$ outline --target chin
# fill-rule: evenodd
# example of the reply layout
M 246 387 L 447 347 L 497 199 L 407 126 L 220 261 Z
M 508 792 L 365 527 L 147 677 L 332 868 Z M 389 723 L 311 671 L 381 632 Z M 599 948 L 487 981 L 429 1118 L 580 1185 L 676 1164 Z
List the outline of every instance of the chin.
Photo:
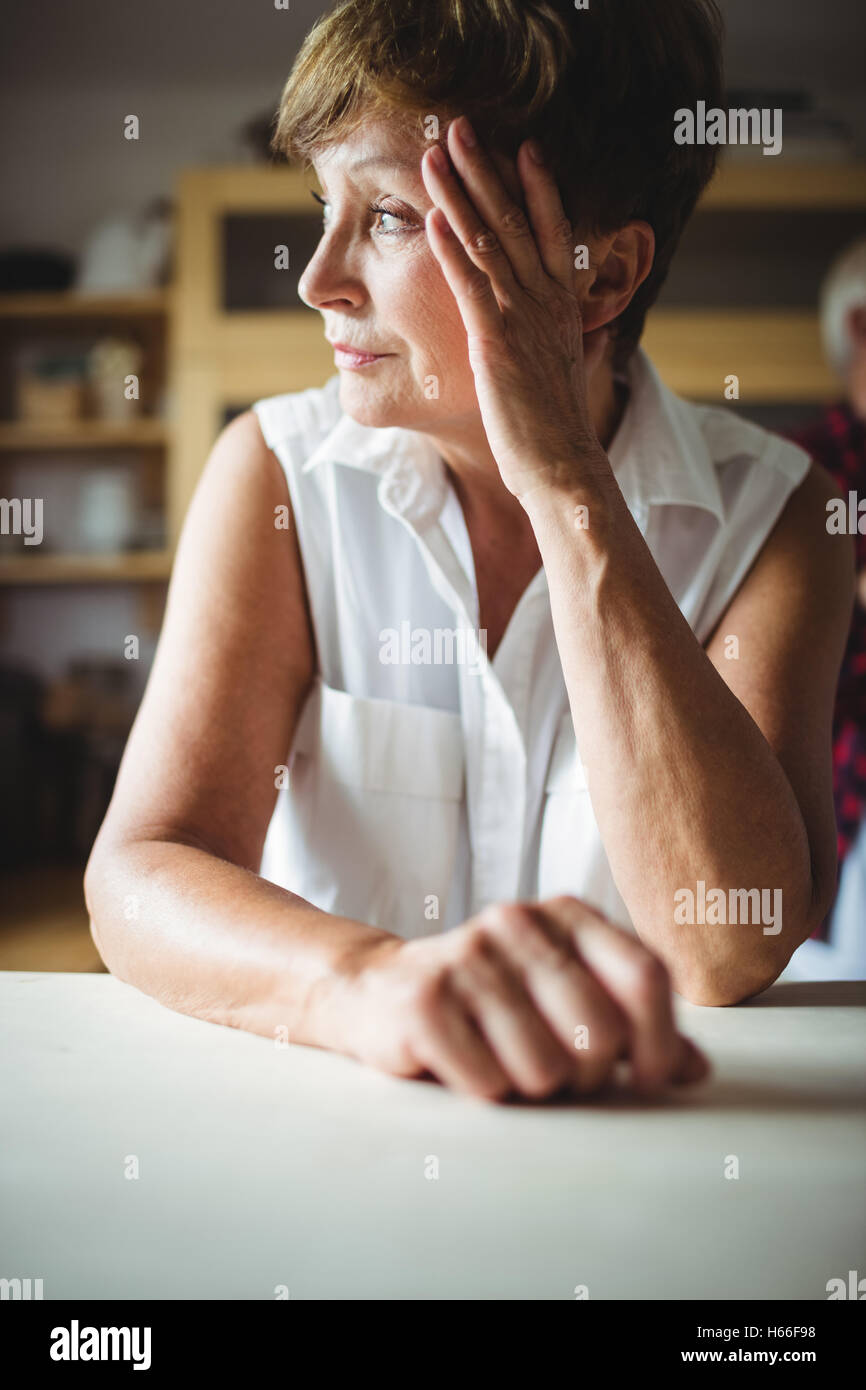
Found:
M 342 372 L 341 376 L 339 398 L 342 410 L 359 424 L 373 428 L 398 427 L 417 430 L 429 429 L 431 422 L 429 404 L 408 394 L 398 393 L 363 378 L 363 373 Z

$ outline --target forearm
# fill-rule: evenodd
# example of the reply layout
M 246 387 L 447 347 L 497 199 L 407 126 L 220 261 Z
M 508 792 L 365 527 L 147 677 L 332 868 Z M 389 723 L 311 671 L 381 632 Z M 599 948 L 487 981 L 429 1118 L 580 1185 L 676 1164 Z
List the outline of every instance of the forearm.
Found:
M 708 1003 L 743 996 L 770 983 L 807 932 L 813 896 L 809 843 L 796 798 L 780 763 L 755 722 L 715 669 L 674 601 L 613 479 L 598 463 L 592 480 L 566 495 L 538 489 L 524 502 L 534 528 L 548 578 L 553 621 L 581 755 L 587 768 L 590 796 L 614 878 L 640 936 L 666 960 L 679 991 Z M 782 903 L 782 925 L 714 925 L 675 921 L 676 893 L 696 889 L 701 880 L 709 890 L 769 889 L 771 903 Z M 586 506 L 583 529 L 574 525 L 576 505 Z
M 350 1050 L 341 1025 L 342 1015 L 333 998 L 336 987 L 353 969 L 367 947 L 393 937 L 388 932 L 324 912 L 246 869 L 196 847 L 170 841 L 146 840 L 113 844 L 98 842 L 86 871 L 85 890 L 94 939 L 110 972 L 179 1012 L 273 1038 L 284 1028 L 289 1041 L 343 1051 Z

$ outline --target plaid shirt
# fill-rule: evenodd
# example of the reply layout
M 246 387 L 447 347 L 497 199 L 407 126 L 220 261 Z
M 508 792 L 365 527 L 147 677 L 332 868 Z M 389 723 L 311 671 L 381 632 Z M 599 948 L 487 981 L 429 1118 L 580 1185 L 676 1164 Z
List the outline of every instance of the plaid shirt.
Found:
M 866 608 L 858 601 L 855 605 L 838 684 L 833 724 L 833 778 L 839 862 L 840 867 L 857 834 L 866 806 Z M 846 403 L 838 403 L 829 407 L 817 421 L 790 436 L 832 475 L 842 496 L 847 500 L 849 490 L 857 493 L 859 499 L 866 495 L 866 423 L 858 418 Z M 855 536 L 857 572 L 862 572 L 866 566 L 866 533 Z M 817 935 L 826 939 L 826 925 Z

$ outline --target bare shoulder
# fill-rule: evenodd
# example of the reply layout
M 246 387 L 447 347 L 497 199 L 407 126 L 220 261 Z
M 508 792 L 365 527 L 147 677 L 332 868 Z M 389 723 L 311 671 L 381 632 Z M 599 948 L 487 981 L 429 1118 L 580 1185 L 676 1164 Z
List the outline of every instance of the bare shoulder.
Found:
M 288 490 L 282 468 L 277 457 L 264 438 L 258 416 L 250 409 L 241 413 L 224 426 L 213 445 L 203 471 L 199 489 L 212 483 L 229 487 L 240 482 L 269 493 L 280 493 L 288 500 Z
M 282 465 L 264 438 L 256 412 L 247 409 L 224 426 L 213 445 L 202 470 L 187 513 L 178 548 L 173 584 L 189 586 L 191 568 L 198 575 L 208 572 L 210 583 L 220 591 L 224 602 L 250 604 L 261 585 L 270 585 L 282 594 L 294 593 L 298 586 L 298 556 L 294 545 L 290 495 Z
M 827 583 L 845 586 L 847 576 L 853 574 L 853 539 L 828 526 L 829 504 L 839 496 L 839 488 L 832 476 L 822 465 L 812 460 L 810 469 L 799 486 L 792 493 L 768 541 L 771 550 L 783 554 L 789 551 L 798 554 L 803 562 L 826 572 Z
M 852 537 L 828 529 L 828 502 L 839 492 L 830 473 L 814 462 L 800 485 L 791 494 L 771 532 L 707 644 L 707 651 L 725 680 L 747 707 L 772 743 L 781 725 L 796 714 L 802 738 L 802 720 L 814 723 L 822 739 L 832 711 L 834 693 L 851 618 L 854 590 L 854 551 Z M 741 659 L 727 660 L 726 636 L 733 633 L 738 635 Z
M 734 601 L 741 609 L 751 602 L 765 603 L 770 599 L 780 616 L 786 612 L 803 620 L 809 616 L 838 633 L 847 631 L 854 590 L 854 547 L 852 537 L 828 526 L 829 503 L 840 494 L 833 477 L 819 464 L 813 461 L 801 484 L 794 489 Z
M 236 416 L 224 426 L 213 448 L 224 452 L 238 452 L 248 459 L 255 458 L 262 462 L 267 458 L 277 462 L 275 455 L 265 440 L 258 415 L 253 409 L 247 409 Z

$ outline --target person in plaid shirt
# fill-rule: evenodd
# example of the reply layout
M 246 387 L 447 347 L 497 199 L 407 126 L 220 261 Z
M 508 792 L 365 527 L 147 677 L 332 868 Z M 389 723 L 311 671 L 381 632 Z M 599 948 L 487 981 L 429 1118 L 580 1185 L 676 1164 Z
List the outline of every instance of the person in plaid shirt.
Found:
M 858 581 L 850 631 L 840 674 L 833 724 L 833 771 L 840 879 L 836 905 L 815 936 L 832 948 L 834 974 L 866 975 L 866 237 L 854 243 L 832 266 L 821 291 L 821 328 L 826 357 L 846 386 L 846 396 L 830 405 L 819 419 L 789 436 L 832 474 L 849 513 L 859 518 L 855 544 Z M 849 507 L 849 494 L 855 494 L 854 508 Z

